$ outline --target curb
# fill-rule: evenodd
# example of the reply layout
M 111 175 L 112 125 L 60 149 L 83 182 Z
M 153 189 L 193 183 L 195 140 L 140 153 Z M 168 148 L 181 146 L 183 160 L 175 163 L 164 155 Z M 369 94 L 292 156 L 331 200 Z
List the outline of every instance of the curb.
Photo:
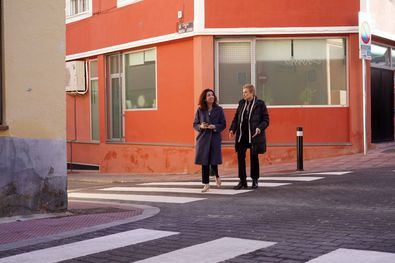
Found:
M 137 205 L 121 204 L 114 202 L 88 201 L 74 199 L 71 201 L 75 201 L 81 203 L 98 204 L 111 205 L 115 207 L 126 208 L 138 208 L 143 209 L 142 214 L 125 219 L 115 221 L 108 223 L 85 227 L 76 230 L 40 237 L 8 243 L 0 245 L 0 252 L 9 250 L 16 249 L 27 246 L 34 245 L 41 243 L 49 242 L 62 239 L 76 236 L 108 228 L 120 225 L 134 222 L 148 218 L 156 215 L 160 212 L 160 208 L 144 205 Z M 38 219 L 33 216 L 25 220 L 43 219 L 44 218 L 59 217 L 59 214 L 44 217 L 43 215 L 39 215 Z M 68 216 L 69 213 L 61 213 L 60 216 Z

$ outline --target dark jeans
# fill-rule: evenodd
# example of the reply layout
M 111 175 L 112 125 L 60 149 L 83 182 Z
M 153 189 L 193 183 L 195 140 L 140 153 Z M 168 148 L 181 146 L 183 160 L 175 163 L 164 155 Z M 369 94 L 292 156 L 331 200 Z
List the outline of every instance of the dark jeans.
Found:
M 246 160 L 245 162 L 246 156 L 246 152 L 248 148 L 251 148 L 251 145 L 248 143 L 241 143 L 237 153 L 238 159 L 238 171 L 239 177 L 241 182 L 246 182 L 246 176 L 247 178 L 246 171 Z M 258 154 L 252 154 L 250 149 L 250 165 L 251 163 L 250 171 L 250 175 L 252 179 L 258 179 L 259 177 L 259 161 Z
M 218 177 L 218 165 L 202 165 L 202 183 L 205 184 L 209 184 L 209 175 Z M 210 172 L 211 170 L 211 174 Z

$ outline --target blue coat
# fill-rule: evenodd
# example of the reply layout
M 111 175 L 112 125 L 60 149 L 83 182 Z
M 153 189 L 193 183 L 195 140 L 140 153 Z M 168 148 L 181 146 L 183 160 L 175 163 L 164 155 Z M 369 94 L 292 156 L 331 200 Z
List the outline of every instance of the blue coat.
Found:
M 205 111 L 199 108 L 196 112 L 193 124 L 194 129 L 199 132 L 199 133 L 196 139 L 196 147 L 195 164 L 206 165 L 217 165 L 222 163 L 221 142 L 221 133 L 226 127 L 226 122 L 224 112 L 221 106 L 216 106 L 212 108 L 210 115 L 207 110 Z M 217 126 L 214 130 L 208 129 L 200 129 L 199 125 L 203 122 Z

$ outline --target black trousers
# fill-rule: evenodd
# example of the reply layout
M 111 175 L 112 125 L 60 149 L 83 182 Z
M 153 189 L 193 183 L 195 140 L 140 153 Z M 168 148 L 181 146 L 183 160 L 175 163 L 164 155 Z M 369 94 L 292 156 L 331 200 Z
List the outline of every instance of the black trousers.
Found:
M 205 184 L 209 184 L 209 175 L 218 177 L 218 165 L 202 165 L 202 183 Z
M 251 146 L 249 143 L 241 142 L 237 153 L 238 161 L 238 173 L 240 180 L 240 181 L 245 182 L 247 177 L 246 172 L 246 153 L 247 149 L 250 149 L 250 175 L 252 179 L 258 179 L 259 177 L 259 161 L 258 154 L 252 154 L 251 151 Z

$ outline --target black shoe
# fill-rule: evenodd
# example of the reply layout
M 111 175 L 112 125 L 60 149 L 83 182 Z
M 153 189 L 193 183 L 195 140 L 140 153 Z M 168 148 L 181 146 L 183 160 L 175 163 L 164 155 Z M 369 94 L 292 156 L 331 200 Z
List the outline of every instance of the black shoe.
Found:
M 258 188 L 258 179 L 253 179 L 252 182 L 252 187 L 250 188 L 254 189 Z
M 235 190 L 239 190 L 243 188 L 247 188 L 248 186 L 247 187 L 247 182 L 239 181 L 239 183 L 234 187 L 232 188 Z

